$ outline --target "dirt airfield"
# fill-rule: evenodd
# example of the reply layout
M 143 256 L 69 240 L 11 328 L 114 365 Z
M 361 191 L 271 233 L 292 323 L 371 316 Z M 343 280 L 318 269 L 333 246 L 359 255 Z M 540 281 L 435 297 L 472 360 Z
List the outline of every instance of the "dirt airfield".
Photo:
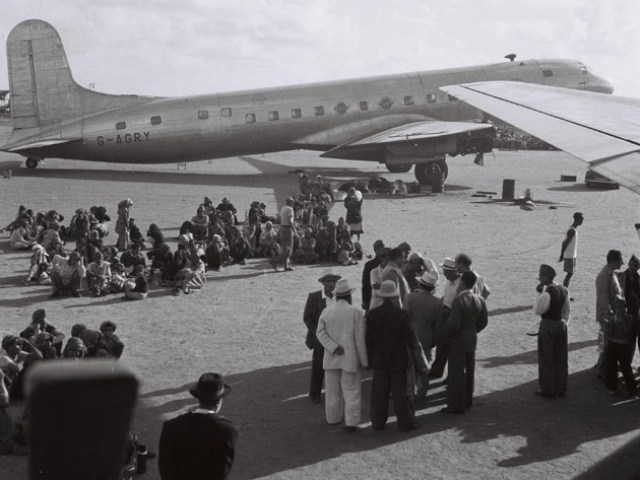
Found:
M 324 266 L 297 266 L 293 272 L 275 274 L 262 258 L 209 273 L 206 287 L 196 294 L 176 297 L 155 286 L 146 301 L 122 302 L 119 296 L 49 299 L 49 287 L 23 285 L 31 254 L 9 250 L 7 233 L 0 234 L 0 335 L 20 332 L 36 308 L 45 308 L 50 322 L 68 335 L 73 324 L 81 322 L 94 329 L 107 318 L 115 321 L 126 349 L 121 360 L 136 372 L 141 383 L 133 430 L 155 452 L 163 419 L 177 415 L 194 404 L 187 388 L 205 371 L 223 372 L 233 389 L 222 410 L 241 430 L 231 479 L 318 479 L 508 479 L 571 478 L 637 435 L 640 402 L 610 396 L 591 370 L 597 358 L 594 280 L 610 248 L 620 249 L 626 258 L 640 251 L 636 230 L 638 197 L 626 190 L 589 191 L 582 182 L 585 165 L 561 152 L 498 152 L 486 156 L 484 168 L 473 165 L 470 157 L 449 159 L 450 173 L 445 193 L 400 197 L 367 194 L 363 207 L 366 254 L 379 237 L 392 246 L 404 241 L 440 264 L 444 257 L 466 251 L 491 288 L 489 325 L 479 338 L 474 409 L 461 417 L 440 414 L 446 393 L 440 381 L 432 385 L 425 404 L 418 406 L 418 430 L 399 434 L 394 420 L 381 432 L 371 431 L 368 410 L 371 372 L 364 374 L 362 430 L 353 435 L 325 423 L 323 405 L 315 405 L 306 398 L 311 354 L 304 345 L 305 331 L 302 314 L 307 294 L 321 287 L 317 280 Z M 240 219 L 251 200 L 263 201 L 273 216 L 286 197 L 296 193 L 299 168 L 312 176 L 320 173 L 336 185 L 346 180 L 380 174 L 391 180 L 413 181 L 412 174 L 391 174 L 375 163 L 322 160 L 313 152 L 289 152 L 188 164 L 185 170 L 172 165 L 147 166 L 47 160 L 34 171 L 23 168 L 21 157 L 0 153 L 0 172 L 12 170 L 11 178 L 0 178 L 0 227 L 12 221 L 20 203 L 35 211 L 57 209 L 69 221 L 76 208 L 104 204 L 115 221 L 117 203 L 126 197 L 134 200 L 131 215 L 144 232 L 152 221 L 160 226 L 174 249 L 179 225 L 192 216 L 205 195 L 217 203 L 226 195 L 238 207 Z M 578 269 L 572 283 L 572 318 L 569 328 L 569 387 L 566 399 L 556 401 L 536 398 L 537 380 L 536 338 L 525 335 L 538 325 L 530 307 L 534 299 L 538 264 L 545 262 L 562 269 L 557 260 L 564 235 L 578 209 L 586 217 L 580 233 Z M 498 200 L 504 178 L 515 179 L 516 197 L 529 188 L 538 204 L 531 212 Z M 0 479 L 27 479 L 26 457 L 4 456 L 0 458 Z M 359 305 L 362 262 L 354 267 L 332 267 L 358 288 L 354 300 Z M 159 479 L 155 459 L 142 479 Z M 340 202 L 329 213 L 334 220 L 346 213 Z M 560 182 L 560 175 L 577 175 L 578 183 Z M 473 196 L 477 191 L 496 192 L 493 198 Z M 115 244 L 114 231 L 104 243 Z

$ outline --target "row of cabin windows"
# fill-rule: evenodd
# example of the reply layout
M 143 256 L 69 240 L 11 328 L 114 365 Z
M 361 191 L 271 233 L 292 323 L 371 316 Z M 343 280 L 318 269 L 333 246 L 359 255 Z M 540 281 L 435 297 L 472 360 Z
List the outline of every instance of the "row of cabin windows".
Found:
M 383 97 L 378 104 L 383 110 L 387 110 L 391 108 L 394 102 L 388 97 Z M 339 115 L 345 114 L 349 107 L 343 102 L 338 102 L 333 109 Z M 268 111 L 268 121 L 276 121 L 280 119 L 279 111 Z M 291 109 L 291 118 L 297 119 L 302 117 L 302 109 L 298 108 Z M 314 106 L 314 116 L 322 116 L 326 113 L 324 106 Z M 415 103 L 413 96 L 405 96 L 403 99 L 404 106 L 413 106 Z M 232 110 L 229 106 L 221 109 L 221 117 L 232 117 Z M 209 118 L 209 112 L 206 110 L 200 110 L 197 114 L 199 120 L 205 120 Z M 250 113 L 245 116 L 246 123 L 256 123 L 256 116 L 254 113 Z M 161 116 L 153 116 L 150 120 L 152 125 L 159 125 L 163 122 Z M 360 101 L 358 104 L 360 111 L 368 111 L 369 105 L 367 101 Z M 426 96 L 427 103 L 436 103 L 436 94 L 431 93 Z M 126 122 L 119 122 L 115 125 L 117 130 L 121 130 L 126 129 Z M 449 100 L 454 101 L 454 97 L 449 96 Z

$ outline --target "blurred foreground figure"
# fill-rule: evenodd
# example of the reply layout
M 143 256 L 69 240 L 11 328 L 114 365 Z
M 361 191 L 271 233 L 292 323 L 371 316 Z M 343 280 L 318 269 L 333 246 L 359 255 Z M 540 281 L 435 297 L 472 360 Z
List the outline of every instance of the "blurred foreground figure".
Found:
M 137 394 L 138 383 L 134 375 L 118 362 L 95 360 L 88 362 L 58 360 L 38 364 L 28 373 L 26 386 L 29 416 L 28 441 L 30 448 L 29 468 L 30 479 L 103 480 L 120 478 L 125 462 L 130 423 Z
M 196 409 L 170 420 L 165 421 L 162 430 L 159 447 L 159 469 L 162 480 L 223 480 L 227 478 L 233 465 L 235 453 L 235 445 L 238 433 L 232 422 L 219 415 L 222 404 L 222 399 L 231 393 L 231 388 L 224 383 L 224 378 L 218 373 L 204 373 L 190 391 L 191 395 L 198 399 L 200 405 Z

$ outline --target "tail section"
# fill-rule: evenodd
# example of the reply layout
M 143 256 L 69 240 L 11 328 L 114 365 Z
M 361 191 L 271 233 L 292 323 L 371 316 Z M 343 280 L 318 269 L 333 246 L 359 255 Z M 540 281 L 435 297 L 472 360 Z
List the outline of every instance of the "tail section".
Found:
M 49 24 L 40 20 L 27 20 L 14 27 L 7 38 L 7 52 L 10 92 L 11 92 L 11 112 L 14 131 L 10 144 L 15 145 L 23 141 L 63 139 L 81 138 L 82 117 L 96 113 L 149 101 L 151 97 L 141 97 L 134 95 L 108 95 L 92 91 L 78 85 L 73 79 L 61 39 L 57 31 Z

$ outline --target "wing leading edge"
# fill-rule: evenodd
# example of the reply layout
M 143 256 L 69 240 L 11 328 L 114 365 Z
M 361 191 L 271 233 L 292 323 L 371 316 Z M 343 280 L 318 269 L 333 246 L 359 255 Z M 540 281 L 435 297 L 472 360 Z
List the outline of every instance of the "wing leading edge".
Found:
M 444 86 L 442 90 L 475 107 L 523 130 L 590 164 L 592 170 L 613 180 L 640 195 L 640 100 L 603 94 L 513 82 L 480 82 L 471 84 Z

